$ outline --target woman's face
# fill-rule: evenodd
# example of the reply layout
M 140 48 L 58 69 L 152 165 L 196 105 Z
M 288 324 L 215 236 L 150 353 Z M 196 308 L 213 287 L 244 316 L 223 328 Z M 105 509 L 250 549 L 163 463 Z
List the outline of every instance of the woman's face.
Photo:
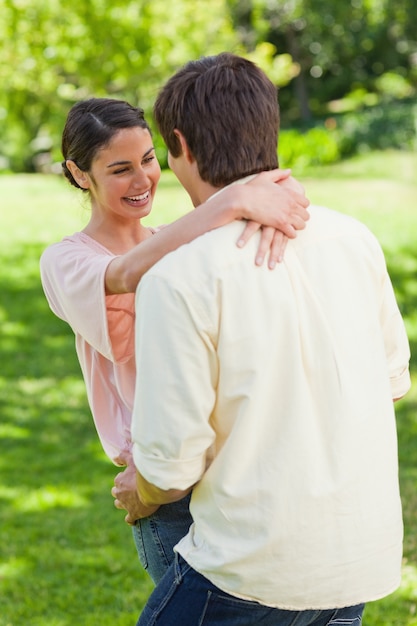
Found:
M 114 219 L 121 220 L 139 219 L 147 216 L 151 210 L 153 200 L 160 177 L 161 170 L 156 157 L 151 136 L 148 130 L 138 127 L 133 127 L 119 130 L 106 147 L 98 151 L 93 161 L 88 177 L 88 187 L 91 194 L 92 209 Z

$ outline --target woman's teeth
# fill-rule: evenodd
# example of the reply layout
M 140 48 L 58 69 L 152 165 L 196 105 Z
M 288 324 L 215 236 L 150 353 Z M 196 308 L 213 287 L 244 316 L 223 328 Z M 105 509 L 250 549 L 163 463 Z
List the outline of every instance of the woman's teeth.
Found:
M 148 191 L 143 194 L 136 196 L 132 197 L 128 197 L 128 200 L 135 201 L 139 201 L 147 199 L 149 196 L 150 191 Z

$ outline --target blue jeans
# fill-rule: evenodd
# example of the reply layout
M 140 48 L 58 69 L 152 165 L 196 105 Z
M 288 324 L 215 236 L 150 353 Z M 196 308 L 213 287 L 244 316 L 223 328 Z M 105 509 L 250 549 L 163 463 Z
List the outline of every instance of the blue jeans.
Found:
M 174 559 L 174 546 L 186 535 L 193 520 L 189 511 L 190 494 L 183 499 L 174 503 L 161 506 L 153 515 L 137 521 L 132 528 L 134 539 L 140 562 L 156 584 L 163 576 Z
M 364 605 L 340 609 L 297 611 L 289 611 L 264 606 L 258 603 L 239 599 L 222 591 L 190 567 L 181 556 L 177 555 L 174 562 L 150 597 L 138 621 L 137 626 L 215 626 L 361 626 Z

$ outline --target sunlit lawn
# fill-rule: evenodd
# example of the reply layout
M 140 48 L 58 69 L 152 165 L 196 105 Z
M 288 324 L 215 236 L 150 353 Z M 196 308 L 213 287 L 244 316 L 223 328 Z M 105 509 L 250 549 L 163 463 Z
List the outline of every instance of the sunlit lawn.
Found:
M 0 626 L 133 626 L 152 585 L 138 563 L 129 527 L 123 522 L 123 513 L 114 509 L 110 490 L 116 469 L 107 461 L 99 445 L 86 402 L 71 331 L 50 313 L 39 284 L 38 259 L 44 246 L 84 226 L 88 218 L 88 204 L 80 202 L 80 194 L 56 177 L 24 176 L 0 176 L 0 408 Z M 303 175 L 303 180 L 311 200 L 358 216 L 372 228 L 383 245 L 415 355 L 417 340 L 417 155 L 387 153 L 368 156 Z M 417 393 L 415 389 L 398 405 L 401 475 L 406 530 L 403 586 L 388 598 L 367 607 L 364 626 L 417 626 Z M 165 223 L 191 206 L 169 173 L 164 172 L 152 223 Z M 412 359 L 412 375 L 416 381 L 416 359 Z

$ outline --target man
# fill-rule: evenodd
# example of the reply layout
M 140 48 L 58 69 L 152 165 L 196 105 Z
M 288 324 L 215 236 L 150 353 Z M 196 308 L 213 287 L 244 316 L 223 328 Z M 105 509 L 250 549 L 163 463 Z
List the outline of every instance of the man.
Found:
M 137 624 L 142 625 L 220 626 L 360 624 L 364 603 L 389 595 L 400 583 L 402 547 L 402 523 L 393 401 L 403 396 L 409 388 L 409 347 L 380 246 L 366 227 L 351 218 L 318 206 L 311 207 L 309 226 L 287 245 L 285 260 L 274 272 L 251 265 L 251 246 L 242 252 L 231 245 L 240 228 L 234 223 L 205 235 L 165 257 L 142 279 L 137 296 L 136 349 L 138 375 L 132 428 L 139 497 L 148 506 L 176 501 L 192 490 L 191 508 L 194 524 L 177 546 L 177 559 L 153 593 Z M 155 118 L 169 150 L 169 164 L 196 206 L 232 182 L 244 184 L 253 173 L 275 167 L 279 114 L 275 87 L 255 65 L 230 53 L 189 63 L 164 86 L 155 104 Z

